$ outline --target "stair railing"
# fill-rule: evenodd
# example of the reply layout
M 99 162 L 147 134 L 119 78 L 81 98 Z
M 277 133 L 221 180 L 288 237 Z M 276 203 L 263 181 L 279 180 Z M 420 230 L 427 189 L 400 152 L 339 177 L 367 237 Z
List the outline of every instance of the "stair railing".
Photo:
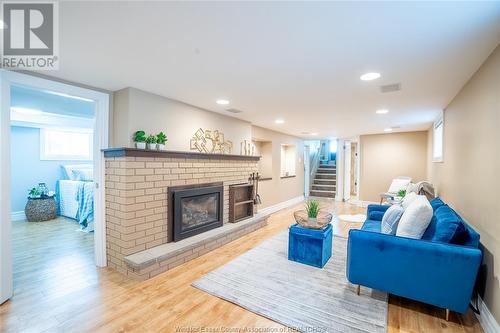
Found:
M 309 171 L 310 169 L 309 180 L 309 190 L 311 190 L 314 182 L 315 175 L 318 169 L 320 164 L 321 154 L 321 146 L 320 146 L 316 149 L 317 150 L 312 152 L 312 156 L 310 158 L 310 166 Z

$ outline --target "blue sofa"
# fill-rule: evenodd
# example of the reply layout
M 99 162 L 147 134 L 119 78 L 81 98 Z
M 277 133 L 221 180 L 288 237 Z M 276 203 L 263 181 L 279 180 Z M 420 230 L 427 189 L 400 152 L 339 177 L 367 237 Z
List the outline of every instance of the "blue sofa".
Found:
M 348 242 L 346 275 L 351 283 L 387 292 L 396 295 L 419 301 L 464 314 L 468 308 L 482 256 L 479 246 L 479 234 L 461 219 L 459 215 L 438 198 L 431 201 L 434 212 L 432 220 L 422 239 L 418 240 L 380 233 L 382 216 L 389 206 L 375 205 L 368 205 L 367 219 L 360 230 L 350 230 Z M 444 227 L 450 226 L 449 221 L 458 219 L 462 227 L 461 237 L 454 237 L 452 242 L 435 241 L 440 237 Z

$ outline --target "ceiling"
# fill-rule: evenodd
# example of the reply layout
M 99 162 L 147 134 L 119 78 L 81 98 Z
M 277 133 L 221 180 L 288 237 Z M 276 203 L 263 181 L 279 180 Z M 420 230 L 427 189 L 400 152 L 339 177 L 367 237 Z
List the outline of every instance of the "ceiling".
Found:
M 60 70 L 46 74 L 114 91 L 129 86 L 155 93 L 209 110 L 241 118 L 260 126 L 303 137 L 302 132 L 317 132 L 319 137 L 348 137 L 361 134 L 380 133 L 387 127 L 399 127 L 400 131 L 427 129 L 431 123 L 500 42 L 500 2 L 366 2 L 115 2 L 70 2 L 60 2 Z M 231 100 L 230 107 L 242 110 L 241 114 L 230 114 L 214 102 L 220 98 Z M 370 71 L 381 72 L 382 78 L 364 83 L 359 80 L 360 75 Z M 379 85 L 401 83 L 402 91 L 381 94 Z M 380 107 L 391 111 L 385 115 L 374 114 Z M 283 118 L 286 123 L 279 125 L 274 123 L 275 118 Z

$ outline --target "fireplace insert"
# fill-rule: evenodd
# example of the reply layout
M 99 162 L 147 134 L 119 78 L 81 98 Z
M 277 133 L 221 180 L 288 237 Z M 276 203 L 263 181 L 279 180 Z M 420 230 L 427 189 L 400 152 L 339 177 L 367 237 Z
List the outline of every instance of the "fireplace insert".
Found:
M 169 209 L 171 212 L 169 215 L 169 236 L 170 240 L 177 241 L 205 232 L 223 225 L 223 202 L 224 198 L 222 185 L 216 186 L 198 185 L 195 187 L 179 187 L 169 188 L 169 194 L 170 200 Z

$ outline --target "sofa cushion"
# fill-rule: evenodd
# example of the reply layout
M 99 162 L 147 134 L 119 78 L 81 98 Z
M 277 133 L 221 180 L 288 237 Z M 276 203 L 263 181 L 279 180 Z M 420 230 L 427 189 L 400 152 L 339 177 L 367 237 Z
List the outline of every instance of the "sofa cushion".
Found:
M 426 197 L 422 195 L 418 195 L 416 199 L 406 208 L 400 220 L 396 233 L 397 236 L 406 237 L 416 239 L 420 239 L 426 230 L 433 216 L 433 211 L 431 206 L 429 202 Z
M 429 226 L 423 235 L 422 239 L 438 242 L 449 243 L 463 245 L 466 243 L 468 236 L 468 231 L 462 219 L 452 208 L 445 204 L 436 209 L 436 210 Z
M 380 233 L 381 231 L 381 222 L 379 221 L 367 219 L 364 223 L 361 229 L 365 231 L 375 232 Z
M 430 201 L 430 203 L 432 207 L 434 212 L 440 207 L 446 204 L 438 197 L 436 197 Z
M 389 234 L 394 235 L 396 234 L 397 227 L 401 217 L 404 212 L 404 210 L 402 206 L 398 205 L 392 205 L 385 213 L 382 219 L 381 226 L 381 232 L 385 234 Z
M 381 221 L 385 213 L 386 212 L 380 211 L 371 211 L 368 216 L 368 219 L 371 220 Z

